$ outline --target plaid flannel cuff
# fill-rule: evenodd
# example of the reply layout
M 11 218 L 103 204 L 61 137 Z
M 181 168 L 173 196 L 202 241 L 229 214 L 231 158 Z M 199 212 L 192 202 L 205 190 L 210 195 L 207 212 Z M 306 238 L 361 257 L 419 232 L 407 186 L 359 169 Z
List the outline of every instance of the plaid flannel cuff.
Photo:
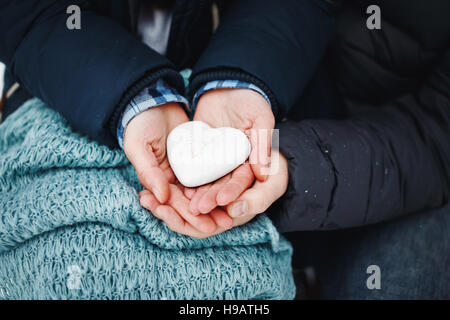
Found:
M 264 91 L 257 86 L 253 84 L 238 80 L 216 80 L 208 82 L 204 85 L 195 93 L 192 104 L 192 112 L 194 112 L 199 99 L 200 99 L 201 95 L 209 91 L 216 89 L 226 88 L 233 89 L 249 89 L 257 92 L 262 95 L 267 102 L 271 105 L 270 99 L 268 97 L 264 92 Z
M 117 136 L 119 146 L 123 149 L 123 137 L 125 129 L 129 122 L 136 116 L 142 112 L 154 107 L 171 102 L 180 103 L 184 106 L 186 111 L 190 113 L 189 103 L 187 99 L 165 83 L 164 80 L 160 79 L 153 85 L 147 88 L 146 88 L 131 100 L 123 112 L 119 121 L 116 134 Z

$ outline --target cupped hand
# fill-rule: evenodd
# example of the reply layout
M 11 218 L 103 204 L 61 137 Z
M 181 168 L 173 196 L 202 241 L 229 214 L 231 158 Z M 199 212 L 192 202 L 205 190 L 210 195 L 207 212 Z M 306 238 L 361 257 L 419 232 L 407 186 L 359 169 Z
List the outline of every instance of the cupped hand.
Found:
M 203 94 L 198 101 L 194 117 L 194 120 L 199 120 L 205 122 L 213 127 L 222 127 L 226 126 L 235 128 L 241 130 L 249 136 L 252 149 L 249 158 L 252 170 L 258 180 L 263 181 L 267 178 L 266 172 L 270 162 L 270 155 L 272 135 L 272 130 L 275 124 L 275 119 L 269 103 L 265 100 L 261 94 L 249 89 L 216 89 Z
M 195 114 L 193 118 L 207 123 L 213 127 L 222 127 L 227 126 L 242 130 L 250 139 L 252 149 L 248 162 L 240 166 L 231 173 L 215 182 L 196 188 L 185 188 L 185 195 L 191 200 L 190 209 L 193 214 L 207 213 L 217 206 L 225 206 L 238 198 L 254 181 L 255 177 L 260 181 L 264 181 L 267 177 L 268 167 L 270 163 L 270 156 L 272 133 L 274 127 L 275 119 L 269 104 L 259 93 L 248 89 L 216 89 L 203 94 L 199 100 Z
M 278 199 L 286 192 L 289 178 L 288 173 L 288 163 L 286 158 L 278 151 L 273 151 L 271 165 L 271 173 L 264 182 L 256 180 L 251 187 L 238 196 L 236 200 L 230 203 L 225 207 L 215 207 L 207 214 L 195 215 L 190 212 L 190 203 L 198 190 L 185 188 L 180 184 L 170 184 L 170 198 L 167 204 L 161 204 L 150 191 L 146 190 L 142 191 L 139 195 L 141 205 L 149 210 L 158 218 L 162 220 L 169 228 L 175 232 L 197 238 L 204 238 L 219 234 L 231 228 L 245 224 L 259 214 L 264 212 Z M 215 182 L 224 188 L 234 177 L 230 177 L 228 180 Z M 211 188 L 215 188 L 213 184 L 203 196 L 207 195 Z M 248 164 L 244 164 L 242 167 L 248 169 Z M 230 222 L 230 217 L 234 218 Z
M 151 212 L 157 218 L 163 221 L 172 231 L 199 239 L 209 237 L 223 232 L 231 228 L 241 221 L 233 221 L 225 211 L 221 208 L 215 208 L 207 215 L 193 215 L 189 210 L 189 199 L 183 195 L 183 186 L 178 183 L 174 184 L 170 184 L 170 195 L 166 204 L 161 204 L 156 198 L 152 192 L 145 190 L 139 192 L 140 204 Z M 242 221 L 250 217 L 243 217 Z
M 188 121 L 188 117 L 182 107 L 177 103 L 168 103 L 163 105 L 149 109 L 139 114 L 129 122 L 125 130 L 123 144 L 123 148 L 126 155 L 135 169 L 139 180 L 143 187 L 152 191 L 160 203 L 166 203 L 170 196 L 169 182 L 175 182 L 175 178 L 168 161 L 166 153 L 166 139 L 171 130 L 182 123 Z
M 289 178 L 288 173 L 288 161 L 278 150 L 272 152 L 271 159 L 270 173 L 265 181 L 256 181 L 251 187 L 238 196 L 236 200 L 231 202 L 225 207 L 215 207 L 209 214 L 201 215 L 191 215 L 189 201 L 192 201 L 199 190 L 188 188 L 184 188 L 184 198 L 181 204 L 177 204 L 176 212 L 173 207 L 161 206 L 150 192 L 144 191 L 140 193 L 141 204 L 149 209 L 157 212 L 156 216 L 163 220 L 169 228 L 176 232 L 198 238 L 203 238 L 218 234 L 230 228 L 242 225 L 250 221 L 259 214 L 264 212 L 278 199 L 286 192 Z M 230 216 L 233 217 L 232 222 L 225 227 L 220 226 L 212 232 L 199 231 L 193 225 L 205 226 L 205 222 L 195 219 L 205 219 L 209 217 L 213 219 L 217 225 L 224 224 Z M 229 176 L 228 180 L 222 178 L 214 184 L 209 187 L 208 191 L 201 196 L 205 197 L 217 183 L 223 188 L 234 178 Z M 181 197 L 183 186 L 177 185 L 177 190 L 171 190 L 171 194 L 177 197 Z M 245 168 L 249 164 L 245 164 L 241 167 Z
M 286 192 L 289 180 L 288 169 L 288 160 L 278 151 L 273 151 L 271 165 L 271 173 L 266 181 L 255 181 L 252 187 L 248 189 L 234 201 L 226 206 L 226 210 L 231 217 L 242 219 L 246 217 L 250 217 L 252 218 L 256 215 L 264 212 L 278 199 Z
M 196 214 L 206 214 L 212 211 L 216 206 L 225 206 L 237 199 L 243 192 L 253 184 L 255 178 L 249 163 L 246 162 L 231 173 L 212 183 L 196 188 L 184 188 L 184 195 L 191 200 L 189 207 L 191 213 Z

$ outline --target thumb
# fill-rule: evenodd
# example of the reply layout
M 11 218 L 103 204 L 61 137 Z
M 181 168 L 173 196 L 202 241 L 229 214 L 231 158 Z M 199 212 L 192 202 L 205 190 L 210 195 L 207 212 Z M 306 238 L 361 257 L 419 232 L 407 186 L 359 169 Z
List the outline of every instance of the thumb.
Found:
M 264 212 L 279 198 L 283 195 L 287 188 L 288 180 L 287 168 L 283 171 L 276 175 L 270 175 L 265 182 L 257 181 L 254 184 L 251 188 L 246 190 L 236 201 L 226 206 L 226 209 L 229 215 L 234 218 L 246 215 L 256 215 Z
M 234 218 L 240 217 L 246 215 L 253 215 L 261 213 L 265 211 L 276 199 L 272 196 L 268 186 L 264 183 L 256 181 L 253 187 L 244 192 L 237 200 L 227 206 L 227 211 L 230 216 Z
M 163 204 L 167 202 L 170 196 L 169 183 L 167 176 L 160 167 L 154 152 L 150 144 L 145 147 L 131 148 L 127 154 L 131 155 L 128 157 L 135 169 L 139 180 L 143 187 L 152 192 L 160 203 Z

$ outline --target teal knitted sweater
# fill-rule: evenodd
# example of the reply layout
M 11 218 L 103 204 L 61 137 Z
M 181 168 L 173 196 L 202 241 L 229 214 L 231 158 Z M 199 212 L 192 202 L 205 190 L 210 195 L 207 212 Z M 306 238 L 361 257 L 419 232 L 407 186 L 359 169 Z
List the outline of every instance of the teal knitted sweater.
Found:
M 245 225 L 210 238 L 199 240 L 174 233 L 139 205 L 138 192 L 141 188 L 134 171 L 121 150 L 108 149 L 72 131 L 64 119 L 36 98 L 27 102 L 0 125 L 0 299 L 292 299 L 295 293 L 291 267 L 292 246 L 276 231 L 269 218 L 262 215 Z

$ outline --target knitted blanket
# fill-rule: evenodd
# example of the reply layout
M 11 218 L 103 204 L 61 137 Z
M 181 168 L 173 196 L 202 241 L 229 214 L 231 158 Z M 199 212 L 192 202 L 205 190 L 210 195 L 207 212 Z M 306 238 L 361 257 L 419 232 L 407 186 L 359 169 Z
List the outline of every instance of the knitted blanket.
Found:
M 36 98 L 28 101 L 0 125 L 0 299 L 292 299 L 295 294 L 291 265 L 292 248 L 288 242 L 278 234 L 271 222 L 264 214 L 245 225 L 207 239 L 200 240 L 174 233 L 139 205 L 138 192 L 142 188 L 131 165 L 121 150 L 112 150 L 74 132 L 62 117 Z

